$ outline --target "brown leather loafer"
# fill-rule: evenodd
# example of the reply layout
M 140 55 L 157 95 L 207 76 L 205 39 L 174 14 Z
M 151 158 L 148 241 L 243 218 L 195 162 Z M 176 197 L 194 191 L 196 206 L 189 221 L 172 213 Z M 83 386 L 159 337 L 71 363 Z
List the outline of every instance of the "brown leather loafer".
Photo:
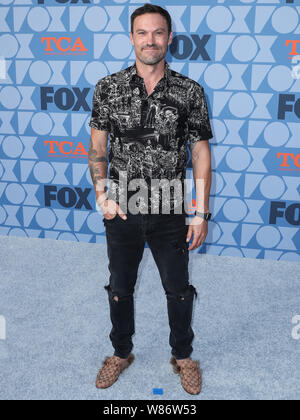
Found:
M 122 372 L 131 365 L 135 358 L 133 354 L 131 353 L 126 360 L 122 359 L 117 356 L 108 357 L 108 355 L 103 362 L 102 368 L 100 369 L 96 379 L 96 388 L 101 389 L 107 388 L 114 384 Z
M 181 366 L 177 363 L 176 359 L 173 355 L 170 361 L 171 365 L 172 363 L 174 373 L 179 374 L 181 379 L 181 383 L 186 392 L 191 393 L 189 394 L 195 395 L 200 393 L 202 388 L 202 373 L 199 367 L 199 361 L 195 361 L 188 359 L 183 362 Z

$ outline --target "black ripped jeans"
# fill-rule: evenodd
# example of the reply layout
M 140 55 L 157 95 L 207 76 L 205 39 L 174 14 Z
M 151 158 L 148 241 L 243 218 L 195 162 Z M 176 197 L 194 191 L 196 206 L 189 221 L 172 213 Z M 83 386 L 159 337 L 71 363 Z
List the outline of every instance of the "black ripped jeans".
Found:
M 127 212 L 127 220 L 123 220 L 118 214 L 112 219 L 103 219 L 106 229 L 107 249 L 108 253 L 110 278 L 109 285 L 104 286 L 108 293 L 112 326 L 109 337 L 115 350 L 114 355 L 124 358 L 128 357 L 133 347 L 132 336 L 135 331 L 133 294 L 137 278 L 138 269 L 142 258 L 146 240 L 149 246 L 159 271 L 166 297 L 170 330 L 169 343 L 172 349 L 172 354 L 177 359 L 188 358 L 193 351 L 192 342 L 194 335 L 191 325 L 194 294 L 197 298 L 196 288 L 189 284 L 189 274 L 188 269 L 189 257 L 188 244 L 186 240 L 188 229 L 187 214 L 165 214 L 161 215 L 149 214 L 140 214 L 135 215 Z

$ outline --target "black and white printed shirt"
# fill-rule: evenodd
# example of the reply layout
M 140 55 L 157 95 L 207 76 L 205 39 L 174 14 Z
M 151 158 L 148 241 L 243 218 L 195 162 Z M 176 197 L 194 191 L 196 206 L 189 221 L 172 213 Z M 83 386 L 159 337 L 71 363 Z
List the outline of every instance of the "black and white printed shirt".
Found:
M 192 145 L 199 141 L 213 138 L 203 86 L 183 75 L 172 70 L 166 61 L 165 66 L 165 75 L 158 83 L 149 97 L 143 80 L 137 73 L 136 63 L 121 71 L 100 79 L 96 85 L 93 98 L 93 107 L 89 125 L 95 129 L 107 131 L 110 136 L 109 151 L 108 155 L 110 187 L 108 197 L 115 200 L 122 208 L 123 198 L 127 196 L 126 204 L 128 209 L 128 201 L 130 197 L 138 192 L 141 188 L 136 188 L 132 191 L 128 191 L 129 181 L 141 179 L 148 189 L 148 202 L 140 198 L 139 206 L 140 212 L 161 214 L 166 213 L 169 205 L 171 214 L 177 207 L 176 213 L 182 212 L 184 201 L 184 182 L 189 154 L 187 150 L 188 140 Z M 161 188 L 158 195 L 153 194 L 151 179 L 162 180 L 180 180 L 182 187 L 182 194 L 177 194 L 173 188 L 169 189 L 170 193 L 170 199 L 166 200 Z

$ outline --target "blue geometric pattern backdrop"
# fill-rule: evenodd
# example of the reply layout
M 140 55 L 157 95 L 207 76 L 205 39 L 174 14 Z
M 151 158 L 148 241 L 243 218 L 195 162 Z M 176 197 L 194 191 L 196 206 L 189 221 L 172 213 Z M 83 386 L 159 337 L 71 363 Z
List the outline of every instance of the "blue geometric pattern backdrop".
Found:
M 196 251 L 202 253 L 264 259 L 300 261 L 300 176 L 300 2 L 291 0 L 239 0 L 234 1 L 164 0 L 157 3 L 168 9 L 173 19 L 175 39 L 166 58 L 172 68 L 199 82 L 205 89 L 214 137 L 211 142 L 213 176 L 210 205 L 214 220 L 209 223 L 209 232 L 205 244 Z M 100 78 L 121 70 L 134 63 L 135 55 L 129 37 L 131 12 L 145 3 L 137 0 L 0 0 L 0 204 L 0 235 L 9 235 L 97 243 L 105 243 L 105 229 L 95 203 L 95 196 L 88 166 L 89 123 L 94 86 Z M 192 166 L 189 160 L 187 178 L 192 179 Z

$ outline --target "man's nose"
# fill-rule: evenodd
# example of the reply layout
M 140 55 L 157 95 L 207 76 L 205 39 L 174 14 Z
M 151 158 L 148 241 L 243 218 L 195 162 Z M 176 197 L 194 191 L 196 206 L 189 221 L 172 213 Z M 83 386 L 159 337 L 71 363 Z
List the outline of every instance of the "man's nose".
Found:
M 151 32 L 150 34 L 149 32 L 147 40 L 148 41 L 148 45 L 150 46 L 154 45 L 154 36 Z

